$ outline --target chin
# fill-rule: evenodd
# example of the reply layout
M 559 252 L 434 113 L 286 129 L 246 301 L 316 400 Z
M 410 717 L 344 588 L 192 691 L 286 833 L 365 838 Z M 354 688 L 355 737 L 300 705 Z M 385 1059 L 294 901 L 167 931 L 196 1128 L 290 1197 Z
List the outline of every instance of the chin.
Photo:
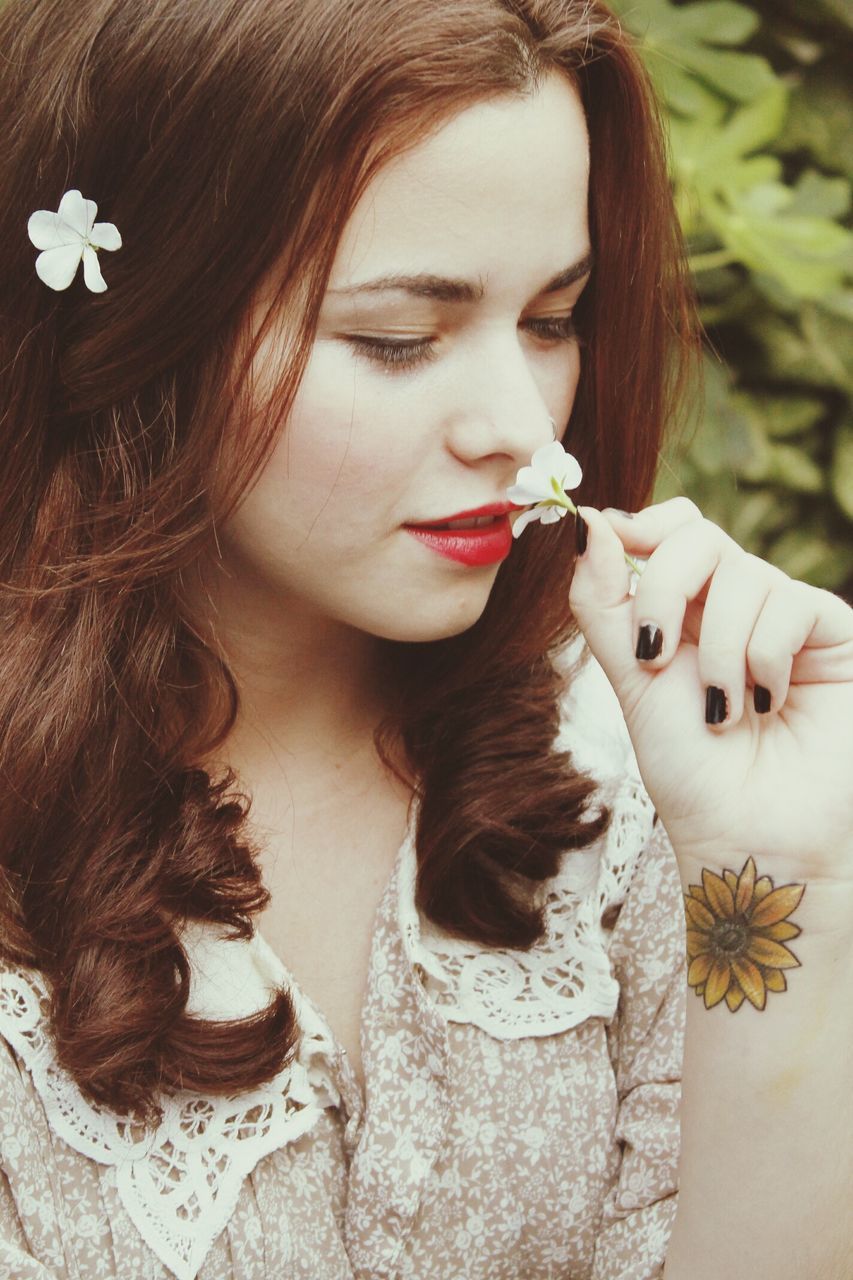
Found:
M 457 611 L 451 615 L 446 613 L 441 617 L 402 617 L 393 621 L 389 620 L 386 626 L 369 628 L 373 634 L 384 639 L 395 641 L 413 643 L 426 643 L 449 638 L 463 633 L 471 628 L 481 617 L 485 607 L 485 600 L 480 607 Z

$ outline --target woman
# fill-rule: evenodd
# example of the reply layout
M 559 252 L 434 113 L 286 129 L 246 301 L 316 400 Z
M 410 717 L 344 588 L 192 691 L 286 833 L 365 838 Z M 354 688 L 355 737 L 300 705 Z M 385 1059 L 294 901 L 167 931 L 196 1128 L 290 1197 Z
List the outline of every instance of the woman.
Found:
M 28 1276 L 628 1278 L 811 1275 L 845 1266 L 844 1171 L 825 1172 L 824 1139 L 848 1153 L 852 838 L 853 613 L 842 603 L 747 556 L 685 500 L 647 507 L 661 431 L 674 412 L 693 333 L 654 109 L 636 57 L 604 6 L 567 0 L 196 0 L 9 0 L 0 15 L 4 70 L 3 680 L 2 1253 L 7 1275 Z M 558 435 L 584 466 L 582 520 L 509 535 L 522 512 L 505 498 L 518 470 Z M 681 1100 L 685 893 L 691 998 Z M 471 533 L 472 512 L 498 505 L 493 529 Z M 633 597 L 624 552 L 648 558 Z

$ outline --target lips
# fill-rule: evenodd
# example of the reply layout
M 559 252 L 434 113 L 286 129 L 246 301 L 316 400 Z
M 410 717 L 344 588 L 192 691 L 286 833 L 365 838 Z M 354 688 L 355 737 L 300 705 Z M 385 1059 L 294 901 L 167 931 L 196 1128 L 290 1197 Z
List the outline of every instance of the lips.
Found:
M 426 526 L 405 526 L 406 530 L 424 546 L 444 557 L 474 567 L 498 563 L 509 555 L 512 545 L 512 532 L 508 517 L 504 515 L 484 526 L 464 529 L 442 529 Z
M 450 525 L 467 529 L 482 527 L 494 527 L 500 517 L 504 517 L 511 511 L 521 509 L 515 504 L 503 501 L 491 503 L 474 509 L 465 510 L 449 515 L 444 515 L 428 521 L 412 522 L 406 525 L 407 528 L 430 529 L 446 529 Z

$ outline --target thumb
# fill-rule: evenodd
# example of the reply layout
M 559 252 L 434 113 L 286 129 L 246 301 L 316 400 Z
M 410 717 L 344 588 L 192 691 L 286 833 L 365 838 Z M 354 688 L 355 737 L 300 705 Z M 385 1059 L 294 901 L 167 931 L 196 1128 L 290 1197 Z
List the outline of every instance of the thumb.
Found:
M 632 574 L 624 556 L 624 548 L 612 526 L 597 509 L 583 506 L 577 509 L 587 526 L 587 545 L 583 553 L 578 555 L 569 596 L 570 606 L 591 651 L 604 670 L 625 712 L 650 678 L 639 666 L 634 655 L 633 624 L 633 602 L 629 592 Z

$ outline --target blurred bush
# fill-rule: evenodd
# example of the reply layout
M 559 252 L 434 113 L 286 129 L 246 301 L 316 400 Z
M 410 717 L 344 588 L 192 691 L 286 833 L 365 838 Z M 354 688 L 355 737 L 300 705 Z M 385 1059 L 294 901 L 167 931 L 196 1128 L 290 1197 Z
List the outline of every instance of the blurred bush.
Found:
M 610 0 L 626 27 L 634 34 L 666 108 L 670 132 L 672 177 L 707 336 L 704 360 L 705 401 L 686 434 L 674 438 L 661 462 L 656 501 L 685 491 L 738 542 L 795 576 L 853 599 L 853 235 L 850 222 L 853 169 L 853 95 L 846 69 L 853 65 L 853 3 L 849 0 L 757 0 L 749 4 L 720 0 Z

